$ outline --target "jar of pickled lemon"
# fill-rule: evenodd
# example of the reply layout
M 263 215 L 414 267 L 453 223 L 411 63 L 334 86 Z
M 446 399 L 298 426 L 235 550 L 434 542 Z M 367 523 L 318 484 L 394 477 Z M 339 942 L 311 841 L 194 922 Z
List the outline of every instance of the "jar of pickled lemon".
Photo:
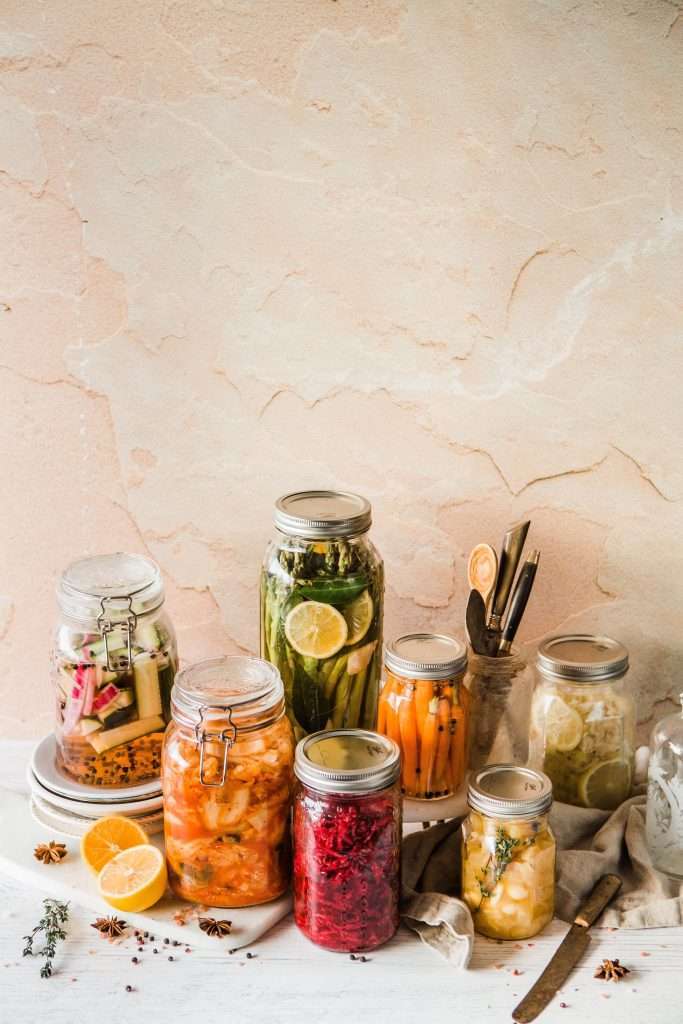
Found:
M 555 799 L 572 805 L 611 810 L 619 806 L 631 793 L 635 748 L 635 708 L 625 680 L 629 662 L 627 649 L 620 643 L 608 637 L 589 635 L 568 635 L 549 638 L 540 645 L 537 660 L 538 680 L 532 703 L 529 764 L 544 771 L 552 780 Z
M 479 770 L 472 779 L 468 788 L 469 813 L 462 826 L 462 895 L 472 914 L 475 930 L 494 939 L 526 939 L 538 933 L 553 918 L 555 878 L 555 839 L 548 823 L 548 815 L 552 802 L 552 785 L 549 778 L 540 772 L 511 765 L 491 765 Z

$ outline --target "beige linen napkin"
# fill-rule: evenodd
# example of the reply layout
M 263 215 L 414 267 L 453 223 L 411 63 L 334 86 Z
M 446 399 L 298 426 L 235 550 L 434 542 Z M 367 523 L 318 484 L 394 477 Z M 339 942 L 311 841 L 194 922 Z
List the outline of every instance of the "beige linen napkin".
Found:
M 600 876 L 607 872 L 618 873 L 623 881 L 622 890 L 599 919 L 599 925 L 633 929 L 683 925 L 683 884 L 654 870 L 645 843 L 645 796 L 639 795 L 626 801 L 613 813 L 554 803 L 549 819 L 558 845 L 556 901 L 556 915 L 565 921 L 572 922 L 580 904 Z M 472 920 L 467 907 L 458 897 L 460 889 L 460 818 L 405 836 L 402 851 L 403 889 L 402 913 L 404 921 L 454 966 L 463 967 L 469 962 L 473 938 Z

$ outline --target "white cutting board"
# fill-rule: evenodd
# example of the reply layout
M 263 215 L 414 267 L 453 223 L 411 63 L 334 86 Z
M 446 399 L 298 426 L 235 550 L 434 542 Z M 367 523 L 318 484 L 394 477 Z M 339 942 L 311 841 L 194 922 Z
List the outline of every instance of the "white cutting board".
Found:
M 95 878 L 81 858 L 78 839 L 55 833 L 35 822 L 29 810 L 28 795 L 0 788 L 0 870 L 24 885 L 40 889 L 54 898 L 69 900 L 93 909 L 95 916 L 117 913 L 98 896 Z M 187 911 L 191 904 L 179 900 L 168 893 L 158 904 L 141 914 L 119 914 L 133 927 L 152 932 L 158 941 L 167 937 L 194 946 L 200 945 L 215 949 L 236 949 L 253 943 L 289 913 L 291 906 L 290 894 L 262 906 L 241 909 L 209 908 L 200 915 L 232 920 L 232 933 L 223 939 L 208 936 L 199 929 L 197 921 L 200 912 L 191 910 L 183 926 L 174 920 L 175 913 Z M 68 856 L 58 864 L 44 865 L 33 857 L 34 846 L 52 839 L 66 844 Z M 150 839 L 163 851 L 163 839 L 159 836 Z

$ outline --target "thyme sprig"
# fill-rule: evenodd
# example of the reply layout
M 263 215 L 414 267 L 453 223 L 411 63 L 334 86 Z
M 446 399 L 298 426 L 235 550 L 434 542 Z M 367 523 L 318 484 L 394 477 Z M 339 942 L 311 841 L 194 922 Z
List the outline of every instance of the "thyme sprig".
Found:
M 30 934 L 23 936 L 26 944 L 22 952 L 23 957 L 36 955 L 45 957 L 45 962 L 41 968 L 40 973 L 41 978 L 48 978 L 53 974 L 52 965 L 56 952 L 58 942 L 66 938 L 66 932 L 63 927 L 68 919 L 69 911 L 69 904 L 52 899 L 43 899 L 44 914 L 37 925 Z M 45 944 L 41 950 L 34 950 L 34 942 L 42 932 L 45 937 Z
M 487 864 L 486 873 L 493 862 L 493 884 L 491 888 L 486 885 L 486 875 L 478 881 L 482 900 L 492 896 L 496 886 L 501 879 L 508 866 L 514 858 L 518 849 L 522 849 L 534 845 L 536 836 L 532 835 L 524 839 L 512 838 L 500 825 L 496 831 L 495 844 L 493 853 Z

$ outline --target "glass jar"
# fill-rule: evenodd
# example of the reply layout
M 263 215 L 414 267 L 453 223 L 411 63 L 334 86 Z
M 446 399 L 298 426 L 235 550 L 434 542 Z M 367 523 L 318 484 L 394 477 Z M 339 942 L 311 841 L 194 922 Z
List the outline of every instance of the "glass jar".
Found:
M 539 677 L 532 703 L 531 723 L 530 764 L 545 771 L 552 780 L 555 799 L 572 805 L 610 810 L 619 806 L 630 794 L 634 767 L 635 747 L 635 708 L 624 679 L 628 669 L 628 653 L 622 644 L 607 637 L 588 635 L 569 635 L 549 638 L 540 645 L 537 660 Z
M 548 822 L 548 815 L 552 802 L 552 785 L 549 778 L 542 773 L 512 765 L 492 765 L 479 770 L 471 780 L 468 790 L 469 813 L 462 826 L 462 897 L 472 912 L 475 931 L 495 939 L 526 939 L 535 935 L 552 920 L 554 908 L 556 843 Z
M 368 730 L 318 732 L 301 741 L 296 749 L 295 772 L 300 782 L 294 804 L 294 915 L 296 924 L 311 941 L 329 950 L 351 952 L 374 949 L 392 937 L 399 924 L 399 874 L 401 833 L 400 752 L 395 742 Z
M 284 681 L 287 707 L 297 738 L 325 728 L 375 727 L 381 659 L 384 578 L 382 559 L 367 536 L 371 521 L 370 503 L 356 495 L 331 491 L 306 491 L 281 497 L 276 504 L 275 523 L 277 533 L 268 545 L 261 573 L 261 655 L 277 667 Z
M 528 757 L 529 731 L 528 726 L 533 683 L 525 661 L 513 647 L 509 652 L 493 657 L 469 651 L 468 670 L 466 680 L 469 697 L 468 752 L 468 769 L 473 772 L 490 763 L 526 763 Z
M 288 888 L 290 864 L 290 815 L 293 786 L 294 739 L 291 726 L 285 714 L 283 685 L 276 668 L 261 659 L 244 656 L 231 656 L 198 663 L 179 672 L 172 693 L 172 720 L 165 738 L 162 761 L 165 843 L 171 888 L 180 898 L 207 905 L 236 908 L 264 903 L 281 895 Z
M 466 647 L 457 640 L 445 635 L 424 633 L 401 636 L 386 648 L 385 655 L 386 678 L 379 699 L 377 731 L 388 736 L 398 744 L 402 757 L 401 781 L 403 795 L 424 800 L 452 795 L 464 781 L 469 695 L 463 681 L 467 660 Z
M 56 732 L 58 764 L 66 773 L 81 782 L 96 786 L 126 786 L 158 777 L 163 734 L 170 715 L 170 695 L 177 666 L 175 631 L 163 610 L 164 588 L 159 568 L 152 560 L 137 554 L 116 553 L 77 560 L 64 571 L 56 591 L 61 613 L 53 644 L 52 671 L 56 695 Z
M 648 845 L 654 868 L 677 879 L 683 880 L 683 713 L 679 711 L 666 717 L 655 726 L 652 735 L 648 777 L 646 820 L 646 833 Z M 683 706 L 683 693 L 679 698 Z

